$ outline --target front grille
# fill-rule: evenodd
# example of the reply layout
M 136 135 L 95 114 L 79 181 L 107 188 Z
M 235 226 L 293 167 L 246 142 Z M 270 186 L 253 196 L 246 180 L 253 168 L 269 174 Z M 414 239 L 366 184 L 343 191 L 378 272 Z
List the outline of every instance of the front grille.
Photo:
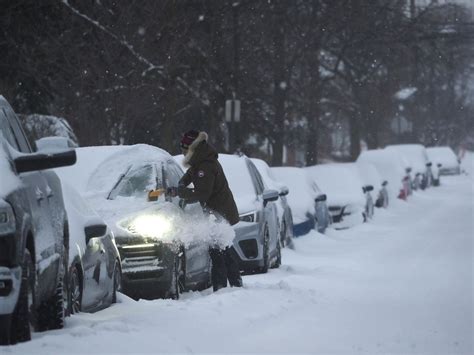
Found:
M 245 240 L 239 241 L 239 245 L 242 251 L 247 259 L 255 259 L 258 255 L 258 251 L 257 242 L 254 238 L 249 240 Z
M 5 236 L 1 236 L 0 239 L 0 266 L 12 267 L 14 263 L 15 256 L 16 250 L 15 240 L 13 235 L 9 235 Z
M 156 244 L 139 244 L 137 245 L 124 245 L 119 247 L 120 252 L 122 259 L 133 258 L 138 258 L 155 257 L 159 251 L 160 247 Z

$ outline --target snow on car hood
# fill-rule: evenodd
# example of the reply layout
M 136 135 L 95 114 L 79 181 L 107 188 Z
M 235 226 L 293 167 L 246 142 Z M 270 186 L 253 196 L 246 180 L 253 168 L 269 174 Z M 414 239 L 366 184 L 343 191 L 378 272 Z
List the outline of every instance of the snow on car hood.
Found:
M 432 162 L 434 167 L 439 163 L 442 164 L 442 168 L 457 168 L 459 165 L 457 158 L 455 154 L 450 147 L 430 147 L 425 149 L 427 153 L 430 161 Z
M 3 198 L 7 196 L 21 185 L 21 181 L 20 180 L 13 171 L 8 154 L 6 150 L 7 149 L 6 144 L 7 144 L 4 140 L 3 136 L 0 132 L 0 174 L 1 178 L 0 183 L 0 198 Z
M 277 179 L 281 181 L 288 187 L 289 191 L 287 198 L 288 203 L 290 206 L 295 224 L 301 223 L 307 220 L 307 214 L 315 215 L 315 199 L 319 193 L 312 185 L 310 180 L 304 169 L 293 167 L 272 167 L 271 170 L 275 177 Z
M 311 178 L 313 178 L 321 188 L 327 195 L 327 202 L 329 206 L 344 206 L 348 205 L 365 206 L 365 197 L 362 190 L 363 184 L 356 167 L 352 164 L 347 164 L 341 163 L 339 164 L 325 164 L 313 166 L 305 168 Z

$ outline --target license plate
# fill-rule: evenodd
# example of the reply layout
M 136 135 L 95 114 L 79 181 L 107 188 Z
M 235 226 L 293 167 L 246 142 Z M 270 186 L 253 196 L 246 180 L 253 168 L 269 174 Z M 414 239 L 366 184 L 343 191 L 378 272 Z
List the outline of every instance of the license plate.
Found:
M 1 281 L 0 282 L 0 289 L 2 289 L 6 287 L 6 286 L 5 282 Z

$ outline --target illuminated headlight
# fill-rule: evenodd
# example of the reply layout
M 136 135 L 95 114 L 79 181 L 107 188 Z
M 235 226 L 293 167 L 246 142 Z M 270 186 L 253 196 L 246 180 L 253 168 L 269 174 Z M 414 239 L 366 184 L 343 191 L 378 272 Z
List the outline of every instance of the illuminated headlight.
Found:
M 251 212 L 249 213 L 243 214 L 239 216 L 240 221 L 247 222 L 256 222 L 257 220 L 257 213 L 255 212 Z
M 132 220 L 127 227 L 128 231 L 134 234 L 138 234 L 144 237 L 154 238 L 157 239 L 164 238 L 172 229 L 172 223 L 169 219 L 159 215 L 141 215 Z
M 15 218 L 13 212 L 13 211 L 10 206 L 5 206 L 0 208 L 0 234 L 9 234 L 14 233 L 16 228 L 15 223 Z

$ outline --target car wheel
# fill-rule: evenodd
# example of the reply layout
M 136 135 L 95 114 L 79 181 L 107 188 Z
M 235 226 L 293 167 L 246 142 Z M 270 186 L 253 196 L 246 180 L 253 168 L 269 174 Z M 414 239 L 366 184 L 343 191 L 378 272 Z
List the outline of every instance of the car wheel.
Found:
M 122 287 L 122 276 L 120 264 L 117 260 L 115 263 L 113 277 L 113 286 L 112 299 L 112 303 L 116 303 L 117 301 L 117 293 L 121 291 Z
M 76 266 L 72 266 L 70 270 L 69 275 L 67 303 L 67 309 L 69 314 L 75 314 L 80 312 L 82 308 L 82 302 L 83 290 L 80 275 L 78 270 Z
M 29 251 L 25 249 L 24 260 L 22 267 L 22 277 L 19 297 L 12 320 L 11 339 L 11 344 L 28 341 L 31 339 L 31 333 L 34 328 L 35 321 L 34 320 L 35 311 L 34 296 L 35 275 L 34 270 L 34 265 Z
M 45 301 L 39 307 L 37 315 L 38 319 L 38 330 L 41 331 L 56 329 L 60 329 L 64 327 L 64 292 L 63 281 L 64 280 L 60 279 L 57 284 L 54 294 L 52 295 Z
M 269 254 L 269 241 L 270 237 L 268 227 L 266 226 L 264 231 L 263 250 L 263 265 L 260 269 L 261 273 L 267 273 L 269 268 L 270 257 Z
M 277 244 L 276 248 L 277 252 L 276 259 L 273 265 L 272 264 L 272 268 L 279 268 L 281 264 L 282 259 L 281 254 L 281 243 L 279 242 L 277 242 Z
M 183 266 L 182 257 L 176 256 L 173 270 L 172 271 L 171 280 L 169 289 L 168 294 L 168 298 L 175 299 L 175 300 L 179 299 L 180 295 L 184 290 L 184 273 Z

